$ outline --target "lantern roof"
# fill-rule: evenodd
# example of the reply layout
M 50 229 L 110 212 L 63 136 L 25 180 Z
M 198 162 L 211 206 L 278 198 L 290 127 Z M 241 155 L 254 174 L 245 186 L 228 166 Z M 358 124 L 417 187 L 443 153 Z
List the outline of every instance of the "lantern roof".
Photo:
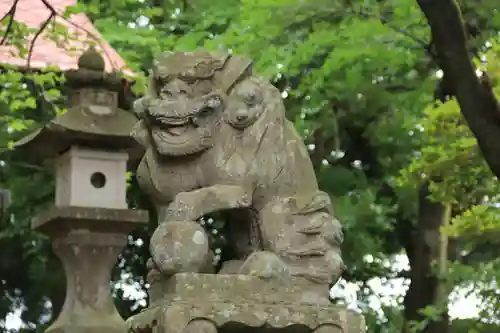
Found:
M 92 46 L 77 61 L 79 68 L 75 70 L 69 70 L 65 72 L 69 93 L 69 106 L 68 111 L 58 116 L 39 129 L 15 143 L 14 148 L 23 150 L 35 157 L 42 159 L 52 158 L 61 154 L 73 146 L 84 146 L 90 148 L 109 150 L 127 150 L 132 160 L 142 154 L 142 149 L 130 134 L 137 121 L 136 117 L 131 113 L 117 107 L 117 92 L 121 86 L 121 78 L 117 72 L 108 73 L 104 72 L 105 62 L 103 58 Z

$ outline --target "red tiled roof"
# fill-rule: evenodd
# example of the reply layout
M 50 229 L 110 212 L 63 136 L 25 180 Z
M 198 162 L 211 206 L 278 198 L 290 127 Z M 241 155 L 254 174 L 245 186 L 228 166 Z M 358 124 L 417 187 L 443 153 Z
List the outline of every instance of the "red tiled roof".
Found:
M 96 42 L 96 49 L 100 51 L 105 61 L 107 71 L 119 70 L 130 73 L 124 61 L 114 49 L 105 41 L 87 16 L 83 14 L 73 15 L 67 20 L 57 15 L 56 22 L 67 27 L 69 35 L 78 40 L 65 41 L 63 46 L 59 46 L 48 38 L 50 32 L 42 33 L 35 42 L 29 67 L 36 68 L 43 68 L 51 65 L 59 67 L 63 70 L 76 69 L 78 58 L 88 47 L 89 43 Z M 24 23 L 30 28 L 38 28 L 49 18 L 51 13 L 41 0 L 19 0 L 15 14 L 15 20 Z M 23 67 L 27 65 L 27 55 L 23 59 L 17 55 L 16 49 L 6 46 L 0 46 L 0 63 Z M 75 5 L 76 0 L 46 0 L 58 13 L 62 14 L 67 6 Z M 15 0 L 0 0 L 0 19 L 8 12 Z M 36 32 L 27 37 L 26 46 L 28 50 Z

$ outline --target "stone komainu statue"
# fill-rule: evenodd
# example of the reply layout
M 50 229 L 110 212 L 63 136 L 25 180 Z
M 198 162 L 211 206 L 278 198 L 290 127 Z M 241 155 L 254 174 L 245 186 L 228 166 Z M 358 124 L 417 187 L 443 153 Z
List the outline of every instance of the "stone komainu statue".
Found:
M 312 165 L 306 147 L 291 122 L 286 119 L 284 106 L 279 91 L 268 82 L 252 74 L 250 61 L 242 57 L 204 52 L 187 53 L 167 53 L 158 58 L 151 73 L 148 94 L 134 103 L 134 109 L 140 119 L 133 134 L 145 148 L 145 154 L 137 170 L 137 176 L 141 186 L 151 197 L 159 211 L 160 223 L 151 240 L 152 268 L 168 275 L 183 272 L 204 272 L 210 259 L 207 235 L 195 221 L 202 216 L 217 211 L 227 212 L 229 220 L 229 240 L 233 246 L 236 258 L 223 264 L 220 274 L 246 274 L 273 279 L 301 277 L 315 285 L 328 286 L 336 282 L 344 269 L 340 253 L 343 236 L 340 223 L 334 218 L 329 195 L 319 190 Z

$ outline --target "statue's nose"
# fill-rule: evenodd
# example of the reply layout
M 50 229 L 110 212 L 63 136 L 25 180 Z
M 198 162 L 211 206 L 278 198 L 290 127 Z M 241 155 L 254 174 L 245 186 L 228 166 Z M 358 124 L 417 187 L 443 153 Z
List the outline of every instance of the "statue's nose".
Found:
M 244 110 L 238 110 L 236 113 L 236 120 L 241 121 L 243 121 L 247 119 L 248 117 L 248 113 Z

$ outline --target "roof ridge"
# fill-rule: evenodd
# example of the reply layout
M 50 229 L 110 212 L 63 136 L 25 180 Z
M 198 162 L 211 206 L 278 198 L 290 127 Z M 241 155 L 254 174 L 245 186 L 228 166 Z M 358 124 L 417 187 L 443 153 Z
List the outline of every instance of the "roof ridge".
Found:
M 67 6 L 76 4 L 76 0 L 46 0 L 59 12 L 55 19 L 57 23 L 67 27 L 69 35 L 75 39 L 62 47 L 51 40 L 43 33 L 36 39 L 28 65 L 28 56 L 24 57 L 18 56 L 15 48 L 11 46 L 0 46 L 0 63 L 16 66 L 27 66 L 38 69 L 50 66 L 57 66 L 63 70 L 76 69 L 79 56 L 92 44 L 96 44 L 98 52 L 102 53 L 105 63 L 105 72 L 120 71 L 125 73 L 132 74 L 125 61 L 100 34 L 86 14 L 82 13 L 74 14 L 67 20 L 60 15 Z M 23 23 L 32 28 L 40 27 L 51 15 L 51 11 L 39 0 L 18 0 L 15 16 L 16 20 Z M 0 13 L 7 13 L 13 4 L 13 2 L 0 1 Z M 35 33 L 27 38 L 27 49 L 32 43 Z

